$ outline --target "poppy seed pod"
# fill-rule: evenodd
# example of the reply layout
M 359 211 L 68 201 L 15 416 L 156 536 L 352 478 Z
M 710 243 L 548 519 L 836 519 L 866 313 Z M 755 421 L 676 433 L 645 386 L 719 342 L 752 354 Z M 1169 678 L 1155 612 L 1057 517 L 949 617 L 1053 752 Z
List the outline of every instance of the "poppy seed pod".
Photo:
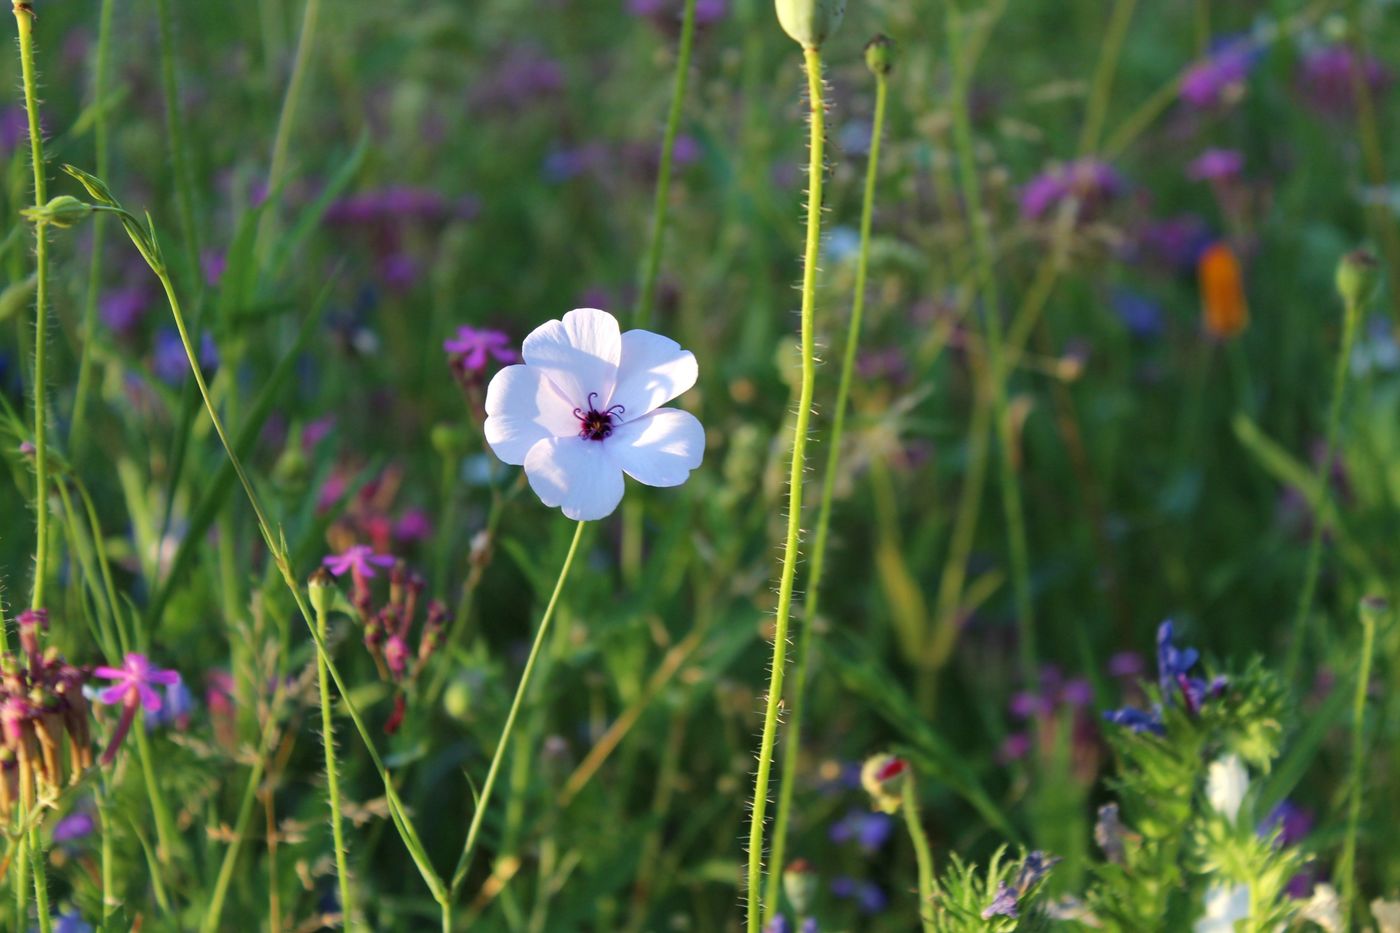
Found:
M 872 799 L 873 809 L 889 814 L 895 813 L 900 807 L 905 783 L 909 778 L 909 766 L 907 762 L 890 754 L 877 754 L 867 759 L 861 770 L 861 783 Z
M 895 54 L 894 42 L 883 34 L 878 34 L 868 42 L 865 48 L 865 61 L 870 71 L 877 76 L 887 76 L 892 72 Z
M 1336 287 L 1347 308 L 1363 309 L 1374 295 L 1378 284 L 1378 263 L 1374 255 L 1362 248 L 1346 254 L 1339 263 L 1336 274 Z
M 840 25 L 845 11 L 845 0 L 775 0 L 775 7 L 780 25 L 789 36 L 805 48 L 818 49 Z

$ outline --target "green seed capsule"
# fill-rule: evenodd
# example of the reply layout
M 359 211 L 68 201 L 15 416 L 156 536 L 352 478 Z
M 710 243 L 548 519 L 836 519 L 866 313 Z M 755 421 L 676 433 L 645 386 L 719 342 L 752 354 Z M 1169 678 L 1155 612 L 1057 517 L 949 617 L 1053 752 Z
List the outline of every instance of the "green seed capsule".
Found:
M 1359 249 L 1345 255 L 1338 265 L 1336 276 L 1336 287 L 1344 302 L 1350 308 L 1364 308 L 1374 295 L 1379 281 L 1379 267 L 1376 257 L 1367 251 Z
M 92 211 L 92 206 L 66 194 L 54 198 L 41 207 L 26 208 L 22 213 L 34 223 L 45 223 L 58 228 L 68 228 L 85 219 Z
M 816 49 L 839 27 L 845 11 L 845 0 L 775 0 L 777 16 L 781 26 L 790 37 L 805 48 Z
M 865 50 L 865 60 L 870 71 L 877 76 L 887 76 L 891 73 L 893 66 L 895 49 L 893 41 L 883 34 L 878 34 L 867 43 Z

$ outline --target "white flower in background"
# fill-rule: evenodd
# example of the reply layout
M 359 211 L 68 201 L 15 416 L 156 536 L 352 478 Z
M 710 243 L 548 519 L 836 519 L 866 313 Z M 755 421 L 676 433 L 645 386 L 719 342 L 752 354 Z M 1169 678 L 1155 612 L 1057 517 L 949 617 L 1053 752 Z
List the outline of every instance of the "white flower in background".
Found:
M 1326 933 L 1341 933 L 1342 927 L 1341 909 L 1337 890 L 1330 884 L 1320 883 L 1315 886 L 1311 897 L 1304 905 L 1298 917 L 1315 924 Z
M 1205 914 L 1193 924 L 1193 933 L 1236 933 L 1235 921 L 1248 919 L 1250 915 L 1250 898 L 1248 886 L 1243 884 L 1216 884 L 1209 887 L 1206 893 L 1204 906 Z
M 694 416 L 679 409 L 659 407 L 693 386 L 698 375 L 695 357 L 670 339 L 641 329 L 620 333 L 616 319 L 605 311 L 585 308 L 572 311 L 535 329 L 522 343 L 523 363 L 502 368 L 490 382 L 486 397 L 485 439 L 504 462 L 523 466 L 532 489 L 547 506 L 560 507 L 567 518 L 596 521 L 612 513 L 623 496 L 624 473 L 645 484 L 660 487 L 679 486 L 702 461 L 705 444 L 704 428 Z
M 1210 805 L 1233 824 L 1236 820 L 1249 784 L 1248 774 L 1240 757 L 1232 753 L 1212 763 L 1209 768 L 1207 784 L 1207 795 Z
M 1378 898 L 1372 901 L 1370 905 L 1373 916 L 1377 924 L 1379 933 L 1400 933 L 1400 901 L 1389 901 Z

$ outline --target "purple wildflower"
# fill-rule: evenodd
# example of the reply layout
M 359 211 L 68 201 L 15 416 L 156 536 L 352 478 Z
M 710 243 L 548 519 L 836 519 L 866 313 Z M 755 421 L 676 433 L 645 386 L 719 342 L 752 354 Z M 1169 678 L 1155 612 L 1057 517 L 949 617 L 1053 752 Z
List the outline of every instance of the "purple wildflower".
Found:
M 1322 115 L 1343 116 L 1350 114 L 1355 108 L 1357 70 L 1372 96 L 1383 93 L 1393 81 L 1393 75 L 1378 61 L 1369 57 L 1359 62 L 1354 52 L 1347 44 L 1337 44 L 1314 51 L 1303 59 L 1298 82 L 1301 95 L 1311 108 Z
M 173 328 L 162 328 L 155 336 L 152 364 L 152 369 L 161 380 L 172 385 L 180 385 L 189 372 L 188 358 L 178 331 Z M 217 349 L 210 334 L 206 331 L 200 337 L 199 362 L 207 378 L 219 363 Z
M 389 555 L 375 554 L 369 546 L 355 545 L 338 555 L 331 555 L 323 559 L 323 564 L 336 576 L 341 576 L 348 572 L 368 578 L 376 576 L 373 567 L 389 567 L 395 563 L 395 558 Z
M 997 916 L 1003 916 L 1015 919 L 1019 917 L 1018 905 L 1016 893 L 1003 881 L 998 883 L 998 888 L 992 901 L 981 913 L 982 919 L 987 920 Z
M 444 342 L 443 348 L 463 370 L 478 373 L 484 370 L 491 358 L 502 364 L 519 362 L 519 353 L 510 348 L 510 338 L 502 331 L 491 329 L 479 329 L 464 325 L 459 327 L 456 336 Z
M 131 286 L 104 293 L 99 300 L 99 315 L 104 324 L 110 329 L 120 335 L 129 335 L 136 327 L 152 305 L 153 296 L 150 290 L 143 286 Z
M 1218 149 L 1213 148 L 1206 150 L 1189 164 L 1187 174 L 1190 179 L 1198 181 L 1224 182 L 1237 179 L 1243 169 L 1244 159 L 1243 154 L 1236 150 Z
M 96 822 L 91 813 L 86 810 L 79 810 L 61 819 L 54 827 L 52 834 L 52 840 L 56 843 L 72 842 L 90 835 L 96 827 Z
M 828 837 L 832 842 L 841 843 L 854 840 L 864 853 L 872 853 L 880 849 L 890 837 L 896 824 L 892 817 L 884 813 L 865 810 L 854 810 L 832 825 L 828 831 Z
M 1219 48 L 1206 58 L 1190 66 L 1182 76 L 1178 90 L 1183 103 L 1197 110 L 1208 110 L 1237 100 L 1242 93 L 1254 58 L 1254 53 L 1248 42 L 1235 40 Z
M 861 911 L 868 915 L 877 914 L 884 910 L 888 903 L 888 898 L 879 886 L 871 882 L 859 881 L 848 876 L 838 876 L 831 881 L 831 891 L 838 898 L 854 900 Z
M 122 705 L 123 711 L 111 740 L 101 759 L 103 764 L 110 764 L 118 747 L 129 730 L 139 709 L 156 712 L 161 710 L 164 702 L 154 686 L 171 686 L 180 682 L 180 676 L 176 671 L 155 668 L 143 654 L 127 653 L 122 668 L 99 666 L 93 670 L 94 676 L 115 681 L 112 685 L 100 690 L 97 695 L 98 702 L 108 705 Z
M 1062 203 L 1072 198 L 1078 202 L 1079 216 L 1088 216 L 1123 192 L 1125 187 L 1121 177 L 1111 165 L 1100 160 L 1087 158 L 1064 164 L 1053 165 L 1022 188 L 1019 205 L 1022 218 L 1031 221 L 1045 219 Z

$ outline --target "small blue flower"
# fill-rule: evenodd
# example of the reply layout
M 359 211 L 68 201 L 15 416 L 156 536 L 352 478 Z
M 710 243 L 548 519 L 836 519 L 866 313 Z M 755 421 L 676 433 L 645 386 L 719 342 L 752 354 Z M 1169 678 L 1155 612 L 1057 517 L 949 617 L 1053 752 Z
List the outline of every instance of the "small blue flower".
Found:
M 1015 919 L 1019 916 L 1016 892 L 1009 887 L 1003 880 L 999 885 L 992 902 L 981 913 L 982 919 L 987 920 L 997 916 L 1005 916 Z
M 872 853 L 882 848 L 894 831 L 895 820 L 887 814 L 862 810 L 854 810 L 832 825 L 828 832 L 829 839 L 834 842 L 841 843 L 854 840 L 863 852 Z
M 1165 735 L 1165 729 L 1158 712 L 1154 710 L 1150 713 L 1131 707 L 1125 707 L 1120 709 L 1104 711 L 1103 717 L 1107 722 L 1124 726 L 1137 733 L 1149 732 L 1158 735 Z

